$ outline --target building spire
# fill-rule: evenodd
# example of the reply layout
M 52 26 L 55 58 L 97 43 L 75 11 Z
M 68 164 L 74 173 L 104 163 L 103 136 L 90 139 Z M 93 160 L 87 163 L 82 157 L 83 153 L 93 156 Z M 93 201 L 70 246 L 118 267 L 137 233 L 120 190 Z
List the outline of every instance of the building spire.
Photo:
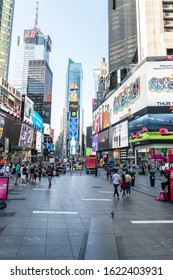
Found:
M 39 2 L 37 0 L 36 5 L 37 3 L 36 10 L 35 22 L 34 27 L 37 28 L 38 28 L 38 10 L 39 10 L 38 6 Z

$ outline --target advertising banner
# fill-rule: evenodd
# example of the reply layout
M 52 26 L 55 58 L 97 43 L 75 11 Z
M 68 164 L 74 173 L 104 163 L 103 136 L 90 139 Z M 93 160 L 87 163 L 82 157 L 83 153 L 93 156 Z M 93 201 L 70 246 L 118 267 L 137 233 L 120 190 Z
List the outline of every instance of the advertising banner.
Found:
M 128 146 L 128 121 L 125 121 L 109 129 L 109 147 L 110 149 L 126 147 Z
M 5 122 L 5 118 L 1 116 L 0 117 L 0 140 L 2 138 L 4 127 Z
M 85 151 L 85 156 L 96 155 L 96 152 L 92 151 L 92 148 L 86 148 Z
M 74 155 L 75 153 L 76 155 L 77 149 L 77 143 L 78 133 L 77 128 L 78 130 L 78 125 L 77 120 L 79 120 L 75 117 L 70 117 L 69 124 L 69 132 L 70 136 L 69 134 L 70 138 L 69 136 L 70 140 L 70 154 Z
M 37 128 L 42 132 L 43 126 L 43 119 L 39 114 L 38 112 L 34 111 L 33 112 L 33 117 L 32 121 L 33 125 Z
M 9 178 L 10 177 L 0 177 L 0 200 L 7 200 L 8 192 Z
M 24 121 L 30 121 L 28 122 L 32 123 L 33 116 L 34 102 L 29 98 L 25 95 L 22 95 L 22 103 L 21 116 Z
M 172 114 L 149 114 L 135 119 L 129 122 L 129 142 L 133 143 L 135 142 L 139 142 L 137 143 L 147 140 L 153 140 L 158 143 L 159 142 L 165 141 L 165 143 L 171 142 L 172 144 L 173 138 L 173 118 Z
M 41 152 L 41 145 L 42 133 L 38 131 L 36 131 L 36 150 L 39 152 Z
M 19 146 L 24 147 L 30 147 L 31 149 L 32 145 L 33 137 L 33 132 L 34 132 L 32 128 L 23 124 L 21 128 L 21 131 L 19 141 Z
M 108 134 L 108 130 L 106 130 L 98 134 L 98 149 L 101 150 L 105 150 L 109 148 L 109 143 Z
M 158 106 L 156 107 L 163 106 L 173 106 L 173 61 L 166 61 L 158 62 L 160 61 L 155 62 L 151 61 L 153 62 L 147 62 L 147 94 L 148 102 L 149 106 Z
M 93 134 L 97 133 L 106 128 L 124 119 L 128 118 L 128 116 L 146 107 L 147 107 L 147 99 L 146 76 L 146 65 L 144 64 L 126 80 L 126 82 L 115 91 L 93 114 Z
M 98 134 L 97 134 L 93 136 L 92 137 L 92 151 L 96 152 L 97 150 L 98 152 Z

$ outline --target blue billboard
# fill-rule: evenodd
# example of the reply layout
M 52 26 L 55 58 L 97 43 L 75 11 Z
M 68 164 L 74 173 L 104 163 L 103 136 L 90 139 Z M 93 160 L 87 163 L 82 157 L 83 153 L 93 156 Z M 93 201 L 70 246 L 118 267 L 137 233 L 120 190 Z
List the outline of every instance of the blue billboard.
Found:
M 43 121 L 42 117 L 37 113 L 39 112 L 33 111 L 33 117 L 32 121 L 33 125 L 37 128 L 42 132 L 43 126 Z

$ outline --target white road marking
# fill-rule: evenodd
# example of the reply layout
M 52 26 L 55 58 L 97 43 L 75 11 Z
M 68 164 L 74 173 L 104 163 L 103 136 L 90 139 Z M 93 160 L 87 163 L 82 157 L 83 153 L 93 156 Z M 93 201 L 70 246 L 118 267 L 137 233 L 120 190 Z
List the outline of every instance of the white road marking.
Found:
M 66 215 L 67 214 L 78 215 L 78 212 L 63 211 L 33 211 L 33 214 L 62 214 Z
M 57 189 L 50 189 L 46 188 L 48 189 L 44 188 L 46 189 L 42 188 L 33 188 L 34 191 L 38 191 L 36 190 L 43 191 L 53 191 L 51 190 L 55 191 Z
M 113 193 L 113 191 L 98 191 L 101 193 Z
M 87 201 L 113 201 L 110 199 L 82 199 L 80 200 Z
M 131 223 L 138 224 L 160 224 L 158 223 L 162 224 L 173 223 L 173 220 L 149 220 L 147 221 L 131 221 Z

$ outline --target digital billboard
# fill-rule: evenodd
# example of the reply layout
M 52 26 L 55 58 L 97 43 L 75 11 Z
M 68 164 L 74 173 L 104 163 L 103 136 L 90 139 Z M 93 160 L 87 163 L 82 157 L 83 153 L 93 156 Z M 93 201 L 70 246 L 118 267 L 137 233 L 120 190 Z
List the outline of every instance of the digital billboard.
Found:
M 85 149 L 85 156 L 97 155 L 96 154 L 96 152 L 91 150 L 93 149 L 88 147 Z
M 0 140 L 2 138 L 4 127 L 5 122 L 5 118 L 1 116 L 0 117 Z
M 125 121 L 109 129 L 109 148 L 112 149 L 116 148 L 127 147 L 128 145 L 128 121 Z
M 77 117 L 70 117 L 69 124 L 69 137 L 70 153 L 71 155 L 75 155 L 77 153 L 77 149 L 78 133 L 78 121 Z
M 37 111 L 33 111 L 33 117 L 32 121 L 33 125 L 41 131 L 42 131 L 43 127 L 43 119 L 39 114 Z
M 105 131 L 99 133 L 98 136 L 98 147 L 99 151 L 108 149 L 109 147 L 108 131 L 109 130 L 105 130 Z
M 97 134 L 93 136 L 92 137 L 92 151 L 96 152 L 97 150 L 98 152 L 98 134 Z
M 34 106 L 34 102 L 29 98 L 25 95 L 22 95 L 22 105 L 21 114 L 22 120 L 26 121 L 30 121 L 28 122 L 32 123 L 33 115 Z
M 173 141 L 173 118 L 172 114 L 149 114 L 144 116 L 143 116 L 133 120 L 129 122 L 129 142 L 133 143 L 136 142 L 146 141 L 153 140 L 156 142 L 168 141 L 171 142 Z
M 42 133 L 40 131 L 36 131 L 36 148 L 37 152 L 41 152 L 41 145 Z
M 19 141 L 19 146 L 24 147 L 30 147 L 30 148 L 32 147 L 33 135 L 33 128 L 30 127 L 25 125 L 26 124 L 22 124 L 20 136 Z
M 36 30 L 32 29 L 27 29 L 29 30 L 24 30 L 24 41 L 25 43 L 36 42 L 37 38 L 37 34 Z

